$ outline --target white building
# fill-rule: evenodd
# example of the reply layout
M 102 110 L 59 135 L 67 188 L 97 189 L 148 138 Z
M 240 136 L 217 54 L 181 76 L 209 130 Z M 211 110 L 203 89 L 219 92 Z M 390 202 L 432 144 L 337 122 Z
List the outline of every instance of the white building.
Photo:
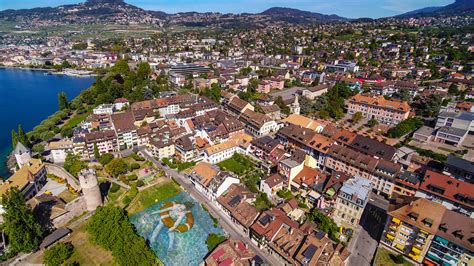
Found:
M 93 114 L 98 114 L 96 115 L 105 114 L 111 114 L 113 113 L 115 109 L 113 108 L 116 107 L 112 104 L 102 104 L 93 109 Z
M 18 142 L 13 152 L 14 155 L 19 168 L 20 168 L 29 162 L 31 158 L 31 151 L 20 142 Z
M 66 140 L 64 141 L 54 141 L 49 143 L 48 146 L 49 149 L 53 158 L 53 162 L 56 163 L 64 163 L 68 153 L 73 152 L 74 152 L 74 146 L 72 141 Z

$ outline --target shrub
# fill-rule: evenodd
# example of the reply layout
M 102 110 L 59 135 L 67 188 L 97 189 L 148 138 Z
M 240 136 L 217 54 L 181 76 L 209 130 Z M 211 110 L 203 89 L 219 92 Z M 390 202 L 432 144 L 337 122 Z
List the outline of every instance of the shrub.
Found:
M 142 187 L 144 184 L 145 183 L 141 180 L 139 180 L 136 182 L 136 186 L 138 187 Z
M 146 243 L 145 239 L 138 235 L 133 225 L 129 220 L 124 210 L 114 206 L 99 207 L 91 217 L 87 226 L 87 232 L 90 234 L 92 242 L 110 251 L 111 251 L 116 263 L 120 265 L 153 265 L 160 264 L 156 256 Z
M 388 137 L 393 138 L 397 138 L 402 136 L 423 126 L 423 122 L 419 119 L 415 117 L 412 117 L 401 122 L 394 127 L 388 130 L 387 135 Z
M 121 158 L 115 158 L 109 162 L 106 166 L 105 168 L 107 173 L 114 177 L 118 177 L 120 175 L 126 174 L 128 171 L 128 166 L 126 162 Z
M 105 166 L 106 165 L 111 161 L 115 158 L 114 157 L 113 154 L 107 153 L 106 153 L 101 156 L 100 155 L 99 161 L 101 164 Z
M 74 250 L 73 244 L 69 243 L 60 242 L 45 250 L 43 258 L 43 263 L 48 266 L 55 266 L 60 265 L 65 261 L 73 254 L 73 248 Z
M 131 165 L 130 163 L 130 170 L 135 170 L 140 168 L 140 164 L 136 163 L 132 163 Z
M 145 158 L 144 158 L 140 156 L 136 153 L 133 153 L 131 156 L 134 160 L 139 161 L 145 161 Z
M 129 175 L 125 178 L 129 181 L 134 181 L 138 179 L 138 176 L 135 174 L 130 174 L 132 175 Z
M 120 187 L 118 184 L 114 183 L 113 182 L 109 190 L 110 193 L 117 193 L 115 192 L 119 191 Z
M 224 236 L 211 233 L 206 240 L 206 243 L 208 247 L 208 251 L 210 252 L 215 249 L 218 245 L 227 240 L 228 239 Z

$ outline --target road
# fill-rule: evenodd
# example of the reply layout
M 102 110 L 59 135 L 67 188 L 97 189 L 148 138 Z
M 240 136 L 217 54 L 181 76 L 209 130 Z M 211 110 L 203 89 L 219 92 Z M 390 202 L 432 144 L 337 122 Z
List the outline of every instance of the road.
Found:
M 163 165 L 158 161 L 154 159 L 152 155 L 146 150 L 140 150 L 145 158 L 155 164 L 155 165 L 164 169 L 167 175 L 173 177 L 192 198 L 198 202 L 204 204 L 209 212 L 218 219 L 221 226 L 230 236 L 243 242 L 253 249 L 254 252 L 270 265 L 284 265 L 281 260 L 265 251 L 258 248 L 249 238 L 244 232 L 234 225 L 230 218 L 205 196 L 200 193 L 194 186 L 189 179 L 175 170 Z
M 388 201 L 378 195 L 371 193 L 369 200 L 363 213 L 359 224 L 355 231 L 354 239 L 350 243 L 348 248 L 351 253 L 348 261 L 348 265 L 371 265 L 382 233 L 384 224 L 387 216 L 386 212 L 388 205 Z

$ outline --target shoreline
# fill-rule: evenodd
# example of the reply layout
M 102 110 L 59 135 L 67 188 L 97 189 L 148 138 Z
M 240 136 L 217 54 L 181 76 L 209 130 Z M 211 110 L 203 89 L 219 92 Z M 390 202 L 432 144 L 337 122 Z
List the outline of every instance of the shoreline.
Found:
M 73 77 L 82 78 L 86 78 L 95 77 L 99 75 L 97 74 L 93 73 L 81 75 L 82 74 L 77 74 L 60 71 L 56 70 L 57 69 L 37 68 L 30 67 L 16 66 L 6 66 L 2 65 L 1 67 L 0 65 L 0 69 L 23 70 L 30 71 L 34 71 L 47 72 L 44 74 L 51 75 L 60 75 Z

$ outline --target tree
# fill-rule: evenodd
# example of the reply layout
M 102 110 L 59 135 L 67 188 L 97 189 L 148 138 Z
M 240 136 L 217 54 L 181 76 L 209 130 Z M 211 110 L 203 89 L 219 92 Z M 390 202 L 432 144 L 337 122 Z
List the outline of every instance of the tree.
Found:
M 280 96 L 278 96 L 275 101 L 274 104 L 275 104 L 280 107 L 281 112 L 287 115 L 291 114 L 290 113 L 290 109 L 284 102 L 282 97 Z
M 59 266 L 69 258 L 70 258 L 73 253 L 74 248 L 72 244 L 70 243 L 59 242 L 46 250 L 45 250 L 43 258 L 43 263 L 48 266 Z
M 137 78 L 140 80 L 144 80 L 149 77 L 149 76 L 152 72 L 151 68 L 148 62 L 141 62 L 138 64 L 137 71 Z
M 71 175 L 76 176 L 82 169 L 86 168 L 86 166 L 85 162 L 81 161 L 78 157 L 72 153 L 68 153 L 66 157 L 64 165 L 64 169 L 70 173 Z
M 459 90 L 457 86 L 458 85 L 456 85 L 453 83 L 449 86 L 448 91 L 449 95 L 459 95 Z
M 98 159 L 100 163 L 104 166 L 108 164 L 108 163 L 114 159 L 114 155 L 109 153 L 106 153 L 104 154 Z
M 119 175 L 126 174 L 128 171 L 128 166 L 126 162 L 121 158 L 114 158 L 113 160 L 108 163 L 105 167 L 107 173 L 114 177 L 118 177 Z
M 19 124 L 18 127 L 18 140 L 23 144 L 28 147 L 29 146 L 30 146 L 29 140 L 21 124 Z
M 24 196 L 16 187 L 12 187 L 2 197 L 2 205 L 4 210 L 3 217 L 4 221 L 3 228 L 8 237 L 9 249 L 14 253 L 23 252 L 28 253 L 36 249 L 39 245 L 42 239 L 43 231 L 41 227 L 35 219 L 31 210 L 26 203 Z
M 357 112 L 353 114 L 352 118 L 352 122 L 355 124 L 356 124 L 362 120 L 362 114 L 361 112 Z
M 111 69 L 112 72 L 117 73 L 123 75 L 128 75 L 130 71 L 127 60 L 123 59 L 121 59 L 117 61 Z
M 59 110 L 64 110 L 69 108 L 69 103 L 66 96 L 65 92 L 61 92 L 58 94 Z
M 92 243 L 96 244 L 112 252 L 116 263 L 120 265 L 154 265 L 159 264 L 159 262 L 152 250 L 147 245 L 146 241 L 136 233 L 136 230 L 129 220 L 124 210 L 114 206 L 109 205 L 107 206 L 100 206 L 91 217 L 86 229 L 90 235 Z
M 15 130 L 13 130 L 11 131 L 12 145 L 12 146 L 14 150 L 19 141 L 19 137 Z
M 45 145 L 41 143 L 36 143 L 38 144 L 33 145 L 32 150 L 33 152 L 38 153 L 43 153 L 45 150 Z
M 98 147 L 96 142 L 95 141 L 93 145 L 94 153 L 94 157 L 97 161 L 98 160 L 100 159 L 100 155 Z
M 401 122 L 394 127 L 389 129 L 387 133 L 388 138 L 389 137 L 394 138 L 400 137 L 423 126 L 423 121 L 415 117 L 413 117 L 405 120 Z
M 375 119 L 370 119 L 367 123 L 368 126 L 372 128 L 373 127 L 379 124 L 379 122 Z
M 214 250 L 218 245 L 227 240 L 228 239 L 224 236 L 212 233 L 207 237 L 206 242 L 206 243 L 208 247 L 208 251 L 210 252 Z

